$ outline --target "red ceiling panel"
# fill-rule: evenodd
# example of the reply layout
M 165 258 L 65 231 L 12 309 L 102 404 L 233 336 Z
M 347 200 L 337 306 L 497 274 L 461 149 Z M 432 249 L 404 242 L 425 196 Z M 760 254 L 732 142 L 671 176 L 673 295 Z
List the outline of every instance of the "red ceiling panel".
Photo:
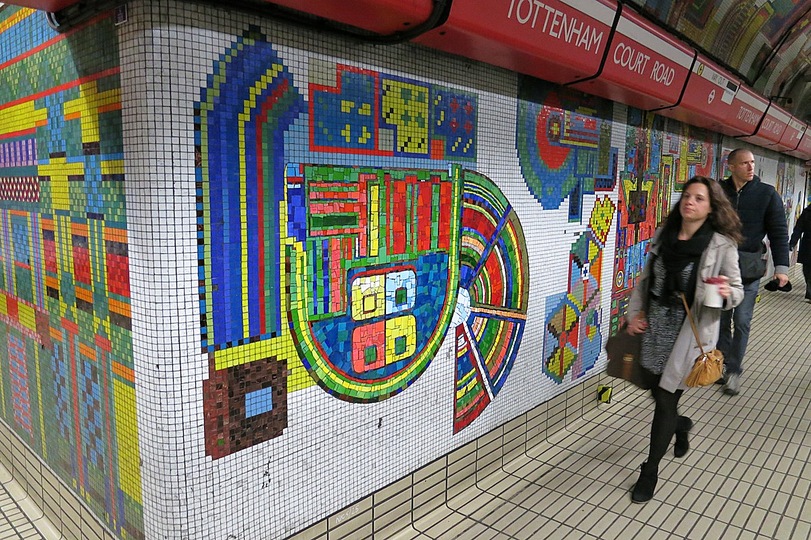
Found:
M 757 130 L 753 135 L 739 138 L 744 141 L 763 147 L 772 147 L 778 144 L 791 118 L 789 114 L 775 105 L 770 103 L 759 125 Z
M 11 2 L 6 2 L 6 3 L 38 10 L 50 12 L 56 12 L 78 3 L 78 0 L 14 0 Z
M 647 110 L 657 109 L 674 105 L 678 103 L 693 64 L 696 54 L 694 50 L 670 37 L 638 14 L 624 7 L 609 46 L 609 51 L 600 75 L 595 79 L 572 84 L 574 88 Z
M 430 0 L 310 0 L 304 2 L 300 0 L 275 0 L 271 3 L 380 34 L 387 35 L 407 30 L 428 20 L 433 10 L 434 1 Z M 228 8 L 226 3 L 223 8 Z
M 811 129 L 806 129 L 800 142 L 796 150 L 787 152 L 788 154 L 802 159 L 807 160 L 811 159 Z
M 580 0 L 576 3 L 557 0 L 534 1 L 528 0 L 453 0 L 449 17 L 444 24 L 416 38 L 414 42 L 557 83 L 571 82 L 597 74 L 609 39 L 618 4 L 612 0 Z
M 732 116 L 728 117 L 729 128 L 749 136 L 754 135 L 769 106 L 769 101 L 745 86 L 740 86 L 732 102 L 733 112 Z
M 774 148 L 782 152 L 793 151 L 798 147 L 807 126 L 802 122 L 793 117 L 791 117 L 789 122 L 784 131 L 779 142 Z
M 721 68 L 703 56 L 699 54 L 693 67 L 681 100 L 678 106 L 661 110 L 661 114 L 689 123 L 731 136 L 749 135 L 753 131 L 751 127 L 741 126 L 733 120 L 739 110 L 735 102 L 735 97 L 741 85 L 739 81 L 733 78 Z

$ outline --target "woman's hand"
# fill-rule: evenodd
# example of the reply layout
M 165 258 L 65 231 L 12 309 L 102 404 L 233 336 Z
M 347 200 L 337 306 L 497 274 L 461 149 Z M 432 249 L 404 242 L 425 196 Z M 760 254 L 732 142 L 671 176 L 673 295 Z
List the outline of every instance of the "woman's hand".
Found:
M 627 333 L 634 335 L 638 334 L 643 333 L 647 330 L 648 324 L 645 313 L 640 312 L 628 323 L 627 328 Z
M 729 285 L 729 278 L 726 276 L 720 275 L 716 277 L 722 281 L 717 284 L 719 294 L 725 299 L 729 298 L 731 292 L 731 288 Z
M 728 299 L 731 293 L 731 288 L 729 285 L 729 278 L 723 275 L 719 275 L 704 279 L 705 285 L 711 287 L 715 287 L 719 295 L 724 299 Z

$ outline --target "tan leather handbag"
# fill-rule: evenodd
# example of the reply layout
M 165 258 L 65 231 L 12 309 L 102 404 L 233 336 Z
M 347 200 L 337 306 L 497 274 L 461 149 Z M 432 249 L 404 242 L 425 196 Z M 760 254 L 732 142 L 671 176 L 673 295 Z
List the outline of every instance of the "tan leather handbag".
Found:
M 724 357 L 722 352 L 716 348 L 706 353 L 701 344 L 701 340 L 694 320 L 690 309 L 687 303 L 686 298 L 683 293 L 681 295 L 686 312 L 688 318 L 701 353 L 695 361 L 692 370 L 685 380 L 685 384 L 689 387 L 695 387 L 706 386 L 714 383 L 721 378 L 723 371 L 723 363 Z

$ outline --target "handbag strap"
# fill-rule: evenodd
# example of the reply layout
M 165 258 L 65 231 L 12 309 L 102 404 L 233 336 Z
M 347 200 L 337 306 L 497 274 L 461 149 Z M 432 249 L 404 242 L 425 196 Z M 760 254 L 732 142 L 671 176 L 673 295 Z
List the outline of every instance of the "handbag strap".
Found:
M 689 320 L 697 343 L 700 350 L 703 355 L 705 352 L 702 346 L 698 331 L 692 315 L 691 311 L 686 300 L 684 293 L 680 293 L 681 297 Z

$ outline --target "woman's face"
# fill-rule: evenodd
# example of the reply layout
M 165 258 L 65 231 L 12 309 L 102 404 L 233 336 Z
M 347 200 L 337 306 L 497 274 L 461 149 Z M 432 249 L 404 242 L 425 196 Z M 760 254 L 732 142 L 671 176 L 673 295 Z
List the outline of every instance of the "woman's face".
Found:
M 706 185 L 697 182 L 689 185 L 682 194 L 679 206 L 683 221 L 688 222 L 695 222 L 704 223 L 711 210 L 711 205 L 709 191 Z

